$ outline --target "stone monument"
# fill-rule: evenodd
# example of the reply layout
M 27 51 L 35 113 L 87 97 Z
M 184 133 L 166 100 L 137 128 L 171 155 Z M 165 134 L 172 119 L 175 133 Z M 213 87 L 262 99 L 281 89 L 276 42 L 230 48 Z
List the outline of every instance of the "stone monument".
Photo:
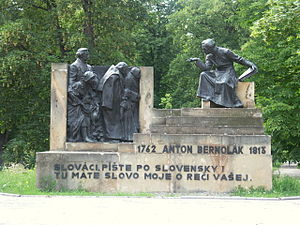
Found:
M 153 109 L 153 67 L 130 67 L 124 63 L 112 67 L 92 66 L 81 75 L 83 81 L 78 80 L 78 93 L 68 83 L 72 67 L 65 64 L 52 64 L 51 101 L 50 151 L 37 153 L 37 187 L 42 189 L 53 183 L 57 190 L 74 189 L 84 189 L 89 191 L 110 193 L 123 192 L 127 193 L 150 192 L 182 193 L 209 192 L 228 192 L 239 186 L 246 188 L 263 186 L 267 189 L 272 189 L 272 169 L 271 140 L 270 136 L 264 134 L 262 112 L 254 106 L 254 83 L 240 82 L 235 92 L 244 108 L 214 108 L 208 101 L 202 108 L 164 109 Z M 79 140 L 69 139 L 69 131 L 70 123 L 69 103 L 70 93 L 76 95 L 83 104 L 79 104 L 83 112 L 78 112 L 83 119 L 79 121 L 90 131 L 80 133 Z M 105 110 L 109 110 L 109 103 L 104 103 L 105 88 L 111 89 L 114 85 L 118 88 L 112 89 L 120 94 L 121 98 L 117 99 L 117 109 L 112 109 L 119 115 L 107 115 L 121 120 L 112 125 L 112 130 L 118 126 L 118 132 L 124 132 L 115 137 L 111 136 L 107 128 L 112 121 L 105 122 Z M 85 96 L 96 96 L 87 109 L 85 111 L 83 100 Z M 80 91 L 81 85 L 90 85 L 83 90 L 89 94 Z M 99 126 L 90 126 L 96 121 Z

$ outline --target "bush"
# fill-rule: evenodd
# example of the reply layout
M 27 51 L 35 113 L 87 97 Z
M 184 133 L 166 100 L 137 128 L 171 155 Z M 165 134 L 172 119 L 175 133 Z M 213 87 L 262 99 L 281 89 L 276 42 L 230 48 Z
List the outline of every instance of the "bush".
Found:
M 2 159 L 6 165 L 18 164 L 22 164 L 25 168 L 34 168 L 35 164 L 35 158 L 36 154 L 34 146 L 27 142 L 26 141 L 17 138 L 10 140 L 5 147 L 3 152 Z
M 272 190 L 267 190 L 263 187 L 259 187 L 255 188 L 252 187 L 248 189 L 240 187 L 236 188 L 231 194 L 235 196 L 259 197 L 273 197 L 294 196 L 299 196 L 300 194 L 300 180 L 292 177 L 284 176 L 274 175 L 272 179 L 273 182 L 273 186 Z

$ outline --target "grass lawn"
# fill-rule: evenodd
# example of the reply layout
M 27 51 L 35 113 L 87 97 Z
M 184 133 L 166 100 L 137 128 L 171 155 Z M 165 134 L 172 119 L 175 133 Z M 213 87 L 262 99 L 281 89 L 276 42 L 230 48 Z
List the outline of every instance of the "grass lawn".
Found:
M 262 188 L 249 188 L 251 189 L 238 188 L 233 192 L 230 194 L 234 196 L 253 197 L 285 197 L 296 196 L 300 196 L 300 180 L 292 177 L 285 176 L 273 175 L 273 189 L 269 191 L 265 190 Z
M 112 194 L 108 194 L 88 192 L 83 190 L 71 191 L 63 191 L 59 192 L 55 191 L 51 191 L 47 192 L 37 189 L 35 185 L 36 179 L 36 170 L 29 170 L 25 169 L 20 166 L 11 167 L 11 168 L 0 170 L 0 192 L 4 193 L 8 193 L 24 195 L 66 195 L 89 196 L 128 196 L 138 196 L 153 197 L 159 195 L 148 193 L 130 194 L 126 193 Z M 273 178 L 273 188 L 271 191 L 267 191 L 262 188 L 258 188 L 248 189 L 238 188 L 234 191 L 228 194 L 232 196 L 257 197 L 281 197 L 296 196 L 300 196 L 300 180 L 295 178 L 285 176 L 281 176 L 275 175 Z M 164 196 L 180 196 L 180 194 L 167 194 Z
M 88 192 L 84 190 L 68 191 L 59 191 L 61 192 L 55 191 L 42 191 L 36 188 L 35 183 L 36 185 L 36 173 L 35 169 L 30 170 L 22 168 L 21 166 L 12 167 L 7 169 L 0 170 L 0 192 L 5 193 L 17 194 L 24 195 L 64 195 L 87 196 L 113 196 L 110 194 L 98 193 Z M 112 195 L 114 196 L 140 196 L 151 197 L 155 194 L 145 193 L 133 194 L 123 193 L 118 193 Z

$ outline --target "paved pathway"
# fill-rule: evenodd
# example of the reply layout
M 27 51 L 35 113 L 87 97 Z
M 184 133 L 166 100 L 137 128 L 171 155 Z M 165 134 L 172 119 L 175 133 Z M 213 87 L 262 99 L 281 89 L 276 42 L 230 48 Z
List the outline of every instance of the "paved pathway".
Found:
M 290 165 L 286 163 L 287 164 L 283 164 L 278 170 L 274 171 L 274 175 L 275 174 L 285 175 L 293 177 L 298 178 L 300 179 L 300 169 L 298 169 L 297 164 L 292 164 Z
M 170 224 L 174 225 L 178 224 L 183 225 L 189 224 L 220 225 L 270 225 L 297 224 L 300 210 L 300 197 L 292 199 L 282 200 L 250 199 L 240 198 L 197 197 L 163 198 L 117 197 L 71 197 L 21 196 L 0 194 L 0 225 L 69 225 L 86 224 L 91 225 L 95 224 L 148 225 L 166 225 Z M 292 176 L 300 178 L 300 170 L 290 166 L 282 166 L 276 173 Z
M 179 224 L 184 225 L 188 224 L 219 225 L 271 225 L 296 224 L 299 218 L 300 206 L 300 200 L 250 200 L 231 198 L 208 199 L 204 197 L 198 198 L 159 198 L 119 197 L 66 197 L 24 196 L 20 197 L 10 196 L 0 194 L 0 225 L 58 225 L 62 224 L 67 225 L 84 224 L 91 225 L 95 224 L 120 225 L 133 225 L 137 224 L 142 225 L 156 225 Z

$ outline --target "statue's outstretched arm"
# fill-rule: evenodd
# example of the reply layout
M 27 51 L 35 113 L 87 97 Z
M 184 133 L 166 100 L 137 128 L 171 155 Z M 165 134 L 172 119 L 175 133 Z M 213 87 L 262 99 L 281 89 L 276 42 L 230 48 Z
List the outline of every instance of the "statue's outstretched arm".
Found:
M 195 62 L 195 65 L 200 68 L 200 69 L 204 71 L 209 70 L 210 70 L 212 66 L 208 60 L 206 60 L 206 63 L 203 63 L 200 58 L 190 58 L 186 60 L 189 62 Z

